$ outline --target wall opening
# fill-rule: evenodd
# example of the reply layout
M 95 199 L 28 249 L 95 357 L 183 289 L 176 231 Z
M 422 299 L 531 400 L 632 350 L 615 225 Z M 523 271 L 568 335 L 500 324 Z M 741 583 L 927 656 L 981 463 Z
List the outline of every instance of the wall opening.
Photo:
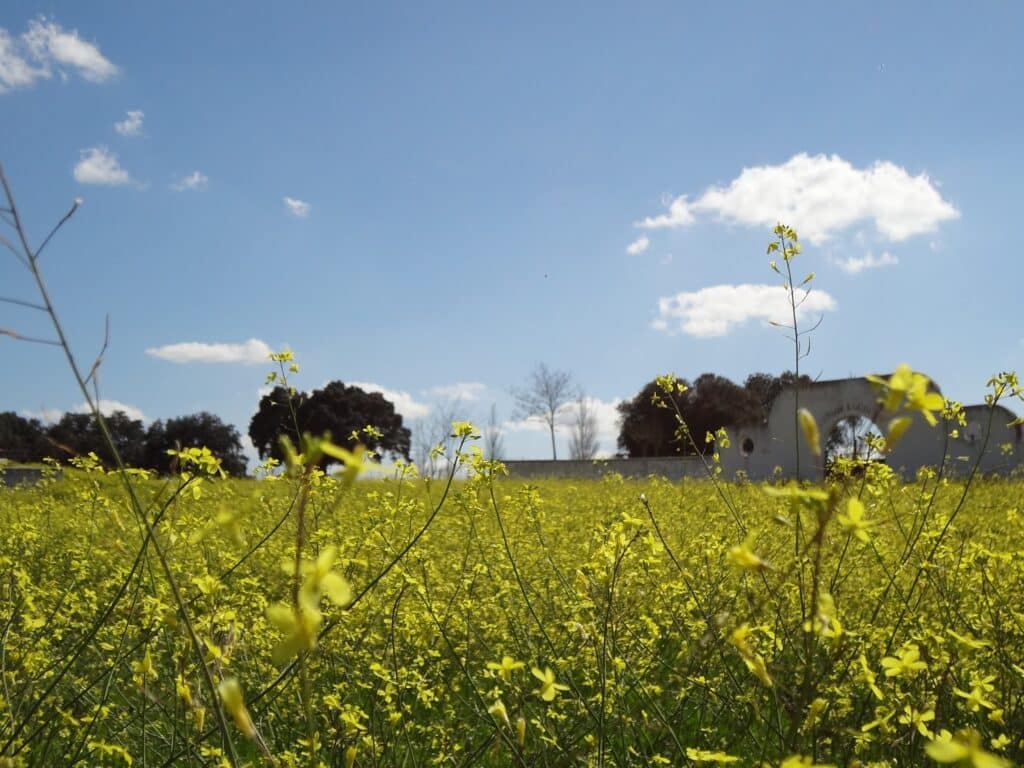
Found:
M 871 446 L 869 438 L 885 435 L 883 431 L 870 419 L 860 414 L 851 414 L 838 420 L 827 436 L 824 447 L 825 466 L 829 468 L 836 459 L 845 459 L 861 461 L 884 461 L 884 455 Z

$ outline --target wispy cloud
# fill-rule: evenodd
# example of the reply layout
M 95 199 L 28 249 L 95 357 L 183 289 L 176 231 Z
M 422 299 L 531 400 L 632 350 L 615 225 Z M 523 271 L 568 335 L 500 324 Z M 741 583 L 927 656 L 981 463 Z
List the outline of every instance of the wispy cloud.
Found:
M 150 348 L 145 351 L 149 355 L 175 363 L 230 363 L 253 364 L 267 363 L 272 350 L 264 341 L 253 338 L 241 344 L 193 342 L 185 342 Z
M 131 137 L 137 136 L 141 134 L 144 117 L 144 112 L 141 110 L 128 110 L 125 119 L 114 123 L 115 131 L 122 136 Z
M 0 27 L 0 94 L 13 89 L 30 87 L 38 80 L 51 78 L 55 70 L 63 77 L 67 76 L 66 70 L 73 71 L 86 80 L 98 83 L 109 79 L 117 74 L 118 68 L 102 54 L 98 46 L 81 38 L 77 30 L 67 31 L 45 17 L 41 16 L 29 22 L 26 32 L 15 39 L 7 29 Z
M 406 391 L 390 389 L 376 383 L 352 381 L 346 383 L 350 386 L 355 386 L 367 392 L 377 392 L 394 405 L 396 411 L 406 419 L 411 420 L 424 417 L 430 412 L 430 406 L 416 401 L 410 393 Z
M 638 255 L 646 251 L 650 244 L 649 238 L 645 235 L 641 235 L 641 236 L 629 244 L 626 249 L 627 254 L 632 255 Z
M 652 323 L 653 328 L 672 334 L 680 332 L 687 335 L 703 338 L 722 336 L 737 326 L 753 319 L 769 322 L 788 323 L 791 311 L 786 291 L 778 285 L 761 285 L 743 284 L 711 286 L 694 292 L 680 292 L 674 296 L 659 298 L 658 315 Z M 811 313 L 834 311 L 838 307 L 832 296 L 822 290 L 812 290 L 798 310 L 798 317 Z
M 880 256 L 876 257 L 870 252 L 861 257 L 851 257 L 836 260 L 836 264 L 842 270 L 848 274 L 857 274 L 863 271 L 882 267 L 895 265 L 899 263 L 899 259 L 885 250 Z
M 780 221 L 786 222 L 812 243 L 819 244 L 843 230 L 863 222 L 872 222 L 880 234 L 889 241 L 898 242 L 915 235 L 935 231 L 941 222 L 959 217 L 959 211 L 941 196 L 937 187 L 925 173 L 914 176 L 892 162 L 879 161 L 861 170 L 837 155 L 811 155 L 801 153 L 782 164 L 746 168 L 727 186 L 712 186 L 691 202 L 686 195 L 670 200 L 667 213 L 637 221 L 636 227 L 651 229 L 680 227 L 692 224 L 700 213 L 713 215 L 724 221 L 750 226 L 771 226 Z
M 457 382 L 457 383 L 432 387 L 424 391 L 424 394 L 430 397 L 447 399 L 452 400 L 463 400 L 472 401 L 480 399 L 487 388 L 483 383 L 477 382 Z
M 285 196 L 283 201 L 288 211 L 293 215 L 299 218 L 307 218 L 311 211 L 311 203 Z
M 82 150 L 80 155 L 80 159 L 73 169 L 73 175 L 76 181 L 82 184 L 113 186 L 122 186 L 131 183 L 130 174 L 120 166 L 117 156 L 102 145 Z
M 208 177 L 197 169 L 190 174 L 184 177 L 171 185 L 171 189 L 178 192 L 203 189 L 205 188 L 208 182 Z

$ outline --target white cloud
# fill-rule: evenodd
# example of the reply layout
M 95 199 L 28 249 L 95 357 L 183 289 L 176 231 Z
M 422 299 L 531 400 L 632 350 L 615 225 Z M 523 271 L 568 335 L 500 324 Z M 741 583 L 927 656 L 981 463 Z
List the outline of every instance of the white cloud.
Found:
M 430 406 L 416 401 L 407 391 L 393 390 L 371 382 L 354 382 L 345 382 L 350 386 L 355 386 L 367 392 L 378 392 L 394 405 L 395 411 L 409 420 L 425 417 L 430 411 Z
M 676 228 L 692 224 L 695 219 L 686 195 L 664 202 L 668 209 L 668 213 L 652 217 L 648 217 L 636 223 L 636 227 L 647 229 Z
M 848 274 L 857 274 L 865 270 L 895 265 L 899 263 L 898 258 L 886 251 L 876 258 L 871 252 L 862 257 L 849 257 L 845 259 L 840 259 L 836 261 L 837 266 L 842 270 Z
M 712 186 L 691 203 L 685 195 L 670 202 L 668 213 L 637 222 L 636 226 L 648 229 L 685 226 L 694 222 L 697 214 L 712 214 L 725 221 L 751 226 L 771 226 L 780 221 L 792 226 L 806 239 L 817 244 L 858 223 L 871 222 L 884 238 L 896 242 L 918 234 L 935 231 L 940 222 L 959 217 L 957 209 L 943 198 L 926 173 L 911 176 L 905 169 L 887 161 L 877 161 L 869 167 L 860 170 L 837 155 L 809 155 L 801 152 L 783 164 L 744 168 L 738 177 L 724 187 Z
M 64 411 L 57 409 L 43 408 L 39 410 L 23 410 L 19 412 L 21 416 L 28 419 L 36 419 L 45 424 L 50 424 L 58 422 L 64 413 Z
M 311 204 L 307 202 L 289 197 L 285 196 L 283 200 L 289 212 L 293 215 L 299 218 L 305 218 L 309 216 L 311 209 Z
M 465 400 L 472 401 L 480 399 L 487 388 L 483 383 L 477 382 L 458 382 L 453 384 L 436 386 L 428 389 L 424 392 L 427 396 L 451 400 Z
M 98 146 L 81 151 L 80 161 L 75 165 L 73 173 L 75 180 L 82 184 L 88 184 L 112 186 L 121 186 L 131 183 L 131 178 L 128 172 L 120 166 L 116 155 L 110 152 L 106 147 Z
M 122 136 L 138 136 L 141 132 L 144 116 L 143 110 L 128 110 L 125 119 L 114 124 L 115 131 Z
M 149 421 L 144 413 L 137 407 L 117 400 L 101 399 L 98 404 L 102 415 L 108 416 L 117 411 L 124 412 L 129 418 L 144 422 Z M 44 408 L 38 411 L 24 410 L 20 414 L 25 417 L 38 419 L 44 423 L 50 424 L 58 422 L 66 411 Z M 83 402 L 72 408 L 69 412 L 78 414 L 91 413 L 90 409 L 87 403 Z
M 650 239 L 645 235 L 643 235 L 628 245 L 626 249 L 627 254 L 632 255 L 638 255 L 646 251 L 650 244 Z
M 0 94 L 15 88 L 30 86 L 37 79 L 49 76 L 44 69 L 32 66 L 21 54 L 17 41 L 10 36 L 6 29 L 0 27 Z
M 658 315 L 651 327 L 673 334 L 679 332 L 701 338 L 726 335 L 733 327 L 752 319 L 758 319 L 768 322 L 789 323 L 791 312 L 786 291 L 778 285 L 758 285 L 744 284 L 711 286 L 694 292 L 681 292 L 674 296 L 659 298 Z M 798 310 L 798 318 L 810 312 L 817 313 L 836 309 L 837 303 L 827 292 L 812 289 Z
M 98 83 L 109 79 L 117 74 L 118 68 L 101 53 L 98 46 L 81 38 L 77 30 L 65 31 L 59 25 L 41 16 L 29 23 L 28 29 L 21 37 L 25 49 L 30 57 L 39 64 L 39 77 L 50 78 L 54 67 L 66 66 L 74 69 L 86 80 Z
M 196 190 L 205 188 L 208 182 L 208 177 L 198 170 L 184 177 L 178 182 L 171 185 L 171 189 L 178 192 L 192 190 Z
M 146 349 L 148 355 L 176 363 L 228 363 L 261 364 L 266 363 L 273 350 L 262 340 L 252 338 L 241 344 L 192 342 L 184 342 Z
M 100 410 L 103 415 L 108 416 L 116 411 L 122 411 L 130 418 L 145 422 L 148 420 L 143 412 L 138 408 L 132 405 L 115 400 L 101 399 L 99 403 Z M 74 408 L 74 412 L 79 413 L 87 413 L 89 410 L 87 403 L 82 403 Z
M 597 436 L 601 443 L 611 442 L 614 447 L 620 430 L 620 415 L 617 409 L 622 400 L 618 398 L 608 401 L 604 401 L 598 398 L 585 397 L 586 406 L 589 412 L 595 415 L 598 427 Z M 563 432 L 570 430 L 577 416 L 579 405 L 574 401 L 559 411 L 559 417 L 562 423 L 561 428 Z

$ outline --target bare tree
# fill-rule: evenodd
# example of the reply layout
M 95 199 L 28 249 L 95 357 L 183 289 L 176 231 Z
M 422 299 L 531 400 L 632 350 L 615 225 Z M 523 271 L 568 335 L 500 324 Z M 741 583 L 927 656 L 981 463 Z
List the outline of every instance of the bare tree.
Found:
M 452 422 L 463 420 L 462 413 L 463 402 L 459 400 L 449 400 L 436 404 L 428 417 L 417 420 L 413 427 L 413 457 L 421 475 L 429 477 L 442 477 L 450 471 L 457 439 L 452 436 Z M 434 450 L 439 446 L 443 449 L 439 454 Z
M 500 461 L 504 458 L 504 447 L 503 432 L 497 416 L 496 404 L 492 403 L 490 410 L 488 422 L 483 434 L 485 455 L 488 459 Z
M 598 430 L 597 415 L 591 407 L 589 401 L 581 391 L 578 395 L 575 405 L 575 416 L 571 426 L 572 430 L 570 438 L 570 455 L 572 459 L 581 460 L 590 460 L 596 457 L 599 446 L 597 434 Z
M 576 393 L 573 387 L 571 373 L 549 369 L 543 361 L 532 371 L 527 387 L 520 389 L 514 389 L 512 393 L 515 399 L 518 417 L 527 419 L 534 418 L 542 419 L 548 426 L 550 433 L 553 459 L 557 459 L 557 454 L 555 434 L 557 412 L 563 406 L 570 402 Z

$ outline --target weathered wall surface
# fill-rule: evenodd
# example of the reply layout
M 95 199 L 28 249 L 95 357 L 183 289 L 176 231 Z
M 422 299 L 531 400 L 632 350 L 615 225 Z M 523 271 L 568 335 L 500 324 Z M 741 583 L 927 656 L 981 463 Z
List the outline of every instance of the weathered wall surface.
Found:
M 657 457 L 650 458 L 587 460 L 516 460 L 503 462 L 509 470 L 510 478 L 542 478 L 547 477 L 593 479 L 611 473 L 617 473 L 627 477 L 644 478 L 654 474 L 670 479 L 680 479 L 686 477 L 703 477 L 707 474 L 701 460 L 695 458 Z
M 823 446 L 829 434 L 840 420 L 852 415 L 867 417 L 882 429 L 896 416 L 910 416 L 914 423 L 885 460 L 906 479 L 912 479 L 921 467 L 940 465 L 948 454 L 951 472 L 961 474 L 970 470 L 984 449 L 979 468 L 980 472 L 1008 474 L 1024 464 L 1024 447 L 1020 429 L 1005 427 L 1014 416 L 1008 409 L 997 407 L 989 424 L 989 409 L 984 406 L 968 406 L 965 410 L 969 426 L 959 430 L 959 437 L 946 440 L 946 431 L 940 426 L 932 428 L 920 414 L 913 412 L 878 412 L 875 388 L 865 379 L 846 379 L 814 383 L 800 388 L 799 405 L 812 413 L 818 425 Z M 795 392 L 788 388 L 776 398 L 766 424 L 729 429 L 731 446 L 721 451 L 724 474 L 729 477 L 742 470 L 752 479 L 765 479 L 777 475 L 794 478 L 797 474 L 796 450 L 800 450 L 800 473 L 803 478 L 818 479 L 824 475 L 823 457 L 812 456 L 794 422 Z M 753 450 L 743 451 L 745 444 Z

